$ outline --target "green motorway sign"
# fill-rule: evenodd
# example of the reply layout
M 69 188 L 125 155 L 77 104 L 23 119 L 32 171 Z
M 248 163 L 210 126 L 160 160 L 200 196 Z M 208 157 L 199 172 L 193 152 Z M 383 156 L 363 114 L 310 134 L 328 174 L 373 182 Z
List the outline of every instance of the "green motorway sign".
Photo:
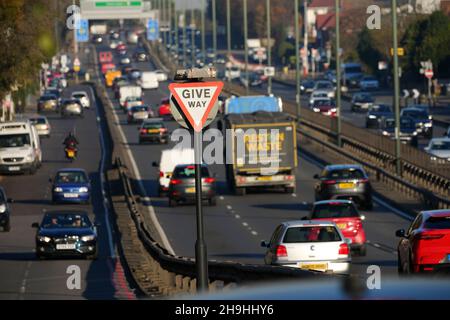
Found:
M 98 1 L 100 2 L 95 2 L 95 7 L 138 7 L 142 6 L 142 1 Z

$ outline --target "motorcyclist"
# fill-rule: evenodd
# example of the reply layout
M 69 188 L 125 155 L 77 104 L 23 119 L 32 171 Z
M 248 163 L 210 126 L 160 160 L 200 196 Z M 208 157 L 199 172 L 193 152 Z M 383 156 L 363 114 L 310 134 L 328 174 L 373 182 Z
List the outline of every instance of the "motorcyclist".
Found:
M 65 139 L 63 143 L 67 149 L 68 148 L 71 147 L 76 148 L 79 143 L 74 134 L 71 133 L 73 132 L 69 132 L 68 136 Z

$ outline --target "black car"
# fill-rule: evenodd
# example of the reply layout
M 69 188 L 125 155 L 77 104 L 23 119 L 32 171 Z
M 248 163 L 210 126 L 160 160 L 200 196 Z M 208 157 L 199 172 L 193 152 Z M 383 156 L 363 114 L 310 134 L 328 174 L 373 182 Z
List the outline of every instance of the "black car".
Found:
M 41 223 L 33 223 L 31 227 L 37 228 L 36 237 L 36 258 L 41 259 L 57 256 L 79 256 L 91 259 L 96 259 L 98 254 L 97 237 L 97 229 L 96 225 L 92 224 L 86 211 L 66 211 L 54 211 L 45 213 Z
M 351 200 L 367 210 L 371 210 L 373 206 L 372 197 L 372 188 L 368 176 L 362 167 L 358 165 L 342 165 L 329 165 L 324 168 L 320 175 L 315 175 L 314 178 L 319 180 L 315 186 L 315 201 L 335 199 L 344 199 Z
M 355 112 L 363 110 L 368 110 L 373 104 L 375 100 L 370 93 L 355 93 L 352 98 L 351 107 L 351 111 Z
M 402 108 L 400 115 L 412 118 L 414 121 L 417 129 L 417 133 L 420 135 L 430 139 L 433 137 L 433 126 L 432 117 L 429 112 L 426 108 L 418 107 L 408 107 L 403 109 Z
M 313 80 L 302 80 L 300 85 L 300 89 L 302 94 L 307 93 L 311 93 L 313 90 L 315 83 Z
M 8 199 L 6 196 L 5 190 L 1 187 L 0 188 L 0 226 L 4 232 L 6 232 L 10 231 L 10 210 L 9 203 L 12 202 L 12 199 Z
M 194 202 L 196 193 L 195 190 L 195 167 L 192 163 L 191 165 L 177 165 L 174 170 L 169 185 L 168 195 L 169 201 L 169 206 L 171 207 L 175 206 L 180 202 Z M 201 165 L 202 191 L 202 200 L 207 200 L 211 206 L 216 205 L 216 179 L 211 174 L 209 168 L 205 165 Z
M 377 104 L 370 107 L 366 116 L 366 128 L 374 128 L 378 129 L 381 123 L 384 118 L 392 118 L 393 114 L 391 108 L 387 105 L 381 104 Z
M 410 144 L 416 147 L 418 146 L 418 134 L 416 124 L 414 120 L 410 117 L 402 116 L 404 117 L 400 117 L 400 130 L 399 137 L 401 142 L 406 144 Z M 395 118 L 386 118 L 381 122 L 380 129 L 382 135 L 390 138 L 395 139 Z
M 166 144 L 168 143 L 169 137 L 168 130 L 163 121 L 164 120 L 160 118 L 150 119 L 144 120 L 139 128 L 139 144 L 146 142 L 151 142 L 155 141 Z

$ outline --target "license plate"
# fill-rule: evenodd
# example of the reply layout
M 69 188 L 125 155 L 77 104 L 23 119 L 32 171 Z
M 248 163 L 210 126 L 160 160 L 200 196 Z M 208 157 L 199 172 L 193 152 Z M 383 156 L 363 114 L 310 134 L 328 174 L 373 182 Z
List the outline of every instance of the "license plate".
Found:
M 74 151 L 68 151 L 68 156 L 70 157 L 74 157 Z
M 52 105 L 47 105 L 46 104 L 45 109 L 52 109 Z
M 57 250 L 72 250 L 76 248 L 76 245 L 74 244 L 57 244 L 56 247 Z
M 309 264 L 301 264 L 300 262 L 299 267 L 302 269 L 309 270 L 326 271 L 328 267 L 327 263 Z
M 65 193 L 63 194 L 64 198 L 78 198 L 78 194 L 72 193 Z
M 185 191 L 187 193 L 195 193 L 195 187 L 190 187 L 192 188 L 186 188 Z
M 342 189 L 349 189 L 354 188 L 354 183 L 339 183 L 339 188 Z
M 146 132 L 151 133 L 159 133 L 159 130 L 157 129 L 150 129 Z
M 338 223 L 337 226 L 339 229 L 345 229 L 347 225 L 345 224 L 347 223 Z
M 272 179 L 272 177 L 270 176 L 265 176 L 261 177 L 258 177 L 257 180 L 260 181 L 271 181 Z
M 19 171 L 20 169 L 20 167 L 18 166 L 12 166 L 7 168 L 9 169 L 7 170 L 12 171 Z

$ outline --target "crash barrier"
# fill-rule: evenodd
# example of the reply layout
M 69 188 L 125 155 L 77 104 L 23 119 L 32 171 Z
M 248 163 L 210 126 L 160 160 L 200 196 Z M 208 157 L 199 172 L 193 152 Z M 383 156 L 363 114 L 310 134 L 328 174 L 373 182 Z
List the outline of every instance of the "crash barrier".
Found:
M 164 248 L 159 243 L 154 240 L 140 212 L 137 198 L 133 192 L 132 183 L 126 168 L 119 157 L 115 159 L 115 167 L 118 171 L 123 193 L 125 197 L 128 209 L 129 215 L 133 222 L 136 231 L 135 235 L 141 242 L 146 251 L 149 255 L 148 274 L 152 278 L 152 282 L 158 287 L 158 291 L 164 294 L 191 293 L 196 293 L 196 265 L 194 259 L 172 255 Z M 327 277 L 332 276 L 323 273 L 283 267 L 262 265 L 254 265 L 231 262 L 220 262 L 208 260 L 209 276 L 209 291 L 212 292 L 232 288 L 240 284 L 261 281 L 288 279 L 316 279 L 319 277 Z
M 132 179 L 130 173 L 122 159 L 126 158 L 125 147 L 117 131 L 111 112 L 113 108 L 104 87 L 97 83 L 84 83 L 93 86 L 97 100 L 103 107 L 107 121 L 106 126 L 112 141 L 113 147 L 114 167 L 105 174 L 108 183 L 111 209 L 116 219 L 116 224 L 123 254 L 129 270 L 141 292 L 154 296 L 196 292 L 196 267 L 194 259 L 172 255 L 155 240 L 151 227 L 140 212 L 140 207 L 148 205 L 142 203 L 141 198 L 135 195 L 133 186 L 138 182 Z M 222 262 L 211 260 L 208 262 L 209 272 L 209 291 L 227 290 L 241 284 L 254 282 L 287 279 L 304 279 L 333 276 L 325 273 L 283 267 L 273 266 L 244 264 L 232 262 Z M 140 251 L 141 245 L 145 252 Z

